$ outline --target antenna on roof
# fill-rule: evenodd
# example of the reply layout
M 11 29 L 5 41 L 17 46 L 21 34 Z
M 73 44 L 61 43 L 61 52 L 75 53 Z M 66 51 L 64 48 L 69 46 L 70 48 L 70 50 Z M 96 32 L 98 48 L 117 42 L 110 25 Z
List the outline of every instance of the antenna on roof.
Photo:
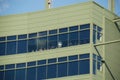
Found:
M 115 8 L 115 0 L 108 0 L 108 6 L 110 11 L 113 12 L 114 12 Z
M 51 7 L 52 0 L 46 0 L 46 9 L 50 9 Z

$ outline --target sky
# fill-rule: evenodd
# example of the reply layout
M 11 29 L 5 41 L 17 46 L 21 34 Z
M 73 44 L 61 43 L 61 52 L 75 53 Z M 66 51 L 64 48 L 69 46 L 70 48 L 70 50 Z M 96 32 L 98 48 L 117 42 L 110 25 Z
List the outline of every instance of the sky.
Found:
M 16 14 L 20 14 L 24 13 L 33 12 L 44 10 L 45 10 L 45 0 L 0 0 L 0 16 L 9 15 Z M 83 2 L 89 1 L 91 0 L 52 0 L 52 8 L 56 8 L 58 7 L 65 6 L 69 5 Z M 92 0 L 94 1 L 106 8 L 108 8 L 108 0 Z M 118 14 L 120 17 L 120 0 L 116 0 L 116 6 L 117 4 L 116 9 L 115 11 L 117 15 Z

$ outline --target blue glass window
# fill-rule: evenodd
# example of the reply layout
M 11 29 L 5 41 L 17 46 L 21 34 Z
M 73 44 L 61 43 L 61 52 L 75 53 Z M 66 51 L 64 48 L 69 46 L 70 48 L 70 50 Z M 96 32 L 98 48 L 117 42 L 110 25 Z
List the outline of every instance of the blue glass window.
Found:
M 58 57 L 58 62 L 60 62 L 67 61 L 67 57 L 60 57 L 59 59 Z
M 57 43 L 61 43 L 61 47 L 65 47 L 68 46 L 68 34 L 59 34 L 59 42 Z
M 7 40 L 16 40 L 16 36 L 7 36 Z
M 4 65 L 0 65 L 0 70 L 4 70 Z
M 98 61 L 97 64 L 97 69 L 100 70 L 100 68 L 102 65 L 100 61 Z
M 31 33 L 30 35 L 29 33 L 29 38 L 37 37 L 37 33 Z
M 57 35 L 53 35 L 55 36 L 49 36 L 48 39 L 48 48 L 51 49 L 57 48 Z
M 4 42 L 2 43 L 0 43 L 0 55 L 5 55 L 5 53 L 6 43 Z
M 5 65 L 5 69 L 8 69 L 15 68 L 15 64 L 8 64 L 10 65 Z
M 93 59 L 97 60 L 95 59 L 97 58 L 96 54 L 93 54 Z
M 57 29 L 53 30 L 51 30 L 50 29 L 49 34 L 57 34 Z
M 56 75 L 57 71 L 57 65 L 55 64 L 51 64 L 53 65 L 48 65 L 47 70 L 47 78 L 56 78 L 56 77 L 57 73 Z
M 37 80 L 42 80 L 46 79 L 46 66 L 41 66 L 37 67 Z
M 78 73 L 78 61 L 72 61 L 74 62 L 69 62 L 69 67 L 68 74 L 69 76 L 73 75 L 77 75 Z
M 16 68 L 19 68 L 26 67 L 26 63 L 18 63 L 20 64 L 16 64 Z
M 39 38 L 38 41 L 38 48 L 39 50 L 43 50 L 47 49 L 47 37 L 41 37 L 43 38 Z
M 41 60 L 36 63 L 39 65 L 46 64 L 46 60 Z
M 80 54 L 80 59 L 89 58 L 90 56 L 90 54 L 88 53 L 86 54 Z
M 34 62 L 29 62 L 28 61 L 27 66 L 35 66 L 36 65 L 36 61 L 32 61 Z
M 78 55 L 72 55 L 74 56 L 69 56 L 69 60 L 77 60 L 78 59 Z
M 80 31 L 80 44 L 85 44 L 90 42 L 90 30 L 82 30 L 84 31 Z
M 37 39 L 29 39 L 28 42 L 28 52 L 36 51 L 37 49 Z
M 100 32 L 102 31 L 102 28 L 101 27 L 97 27 L 97 31 Z
M 80 68 L 79 69 L 79 74 L 89 74 L 90 72 L 90 64 L 89 60 L 80 60 L 79 64 Z
M 96 60 L 93 60 L 93 74 L 96 74 Z
M 4 71 L 0 71 L 0 80 L 4 80 Z
M 17 53 L 26 53 L 27 51 L 27 40 L 19 40 L 18 42 L 18 46 L 17 50 L 18 48 Z
M 73 27 L 69 27 L 69 31 L 73 31 L 78 30 L 78 26 L 71 26 Z
M 99 41 L 102 36 L 102 33 L 97 32 L 97 38 Z
M 67 63 L 62 63 L 58 64 L 58 77 L 62 77 L 67 76 Z
M 34 67 L 32 68 L 27 68 L 27 80 L 36 80 L 36 68 Z
M 68 30 L 68 28 L 61 28 L 60 30 L 59 28 L 59 33 L 67 32 Z
M 26 39 L 27 38 L 27 34 L 22 34 L 24 35 L 18 35 L 18 39 Z
M 97 31 L 93 30 L 93 42 L 95 45 L 96 41 L 96 32 Z
M 6 71 L 5 72 L 5 78 L 4 76 L 5 80 L 14 80 L 15 72 L 14 70 L 8 70 Z
M 80 25 L 80 29 L 85 29 L 90 28 L 90 24 L 82 24 L 84 25 Z
M 0 41 L 5 41 L 6 39 L 6 37 L 0 37 Z
M 97 28 L 95 24 L 93 26 L 94 31 L 95 30 L 97 29 Z
M 79 44 L 78 43 L 78 32 L 73 32 L 69 33 L 69 44 L 70 46 L 75 45 Z
M 47 31 L 45 31 L 37 33 L 40 35 L 38 36 L 46 36 L 47 35 Z
M 48 59 L 48 63 L 54 63 L 58 60 L 55 58 L 51 59 Z
M 17 69 L 16 71 L 15 80 L 25 80 L 25 75 L 26 77 L 25 72 L 26 74 L 26 69 Z M 13 78 L 13 80 L 14 80 L 14 79 Z
M 12 54 L 16 54 L 16 41 L 12 41 L 14 42 L 7 42 L 7 54 L 6 52 L 7 55 Z
M 101 56 L 97 56 L 97 60 L 100 61 L 102 60 L 102 57 Z

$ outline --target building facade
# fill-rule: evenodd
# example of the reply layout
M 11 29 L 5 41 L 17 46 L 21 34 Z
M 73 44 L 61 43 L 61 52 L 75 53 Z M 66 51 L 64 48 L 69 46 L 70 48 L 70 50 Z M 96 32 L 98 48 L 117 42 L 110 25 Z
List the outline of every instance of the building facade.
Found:
M 0 17 L 0 80 L 67 80 L 65 79 L 72 80 L 114 80 L 112 79 L 118 80 L 120 79 L 119 74 L 120 71 L 118 67 L 120 66 L 119 62 L 120 54 L 118 54 L 120 51 L 120 43 L 117 43 L 97 46 L 100 44 L 114 40 L 120 39 L 120 33 L 116 27 L 116 26 L 112 20 L 119 16 L 117 16 L 109 11 L 100 6 L 94 2 L 87 2 L 85 3 L 77 4 L 69 6 L 58 8 L 50 9 L 38 12 L 29 13 L 17 15 L 3 16 Z M 106 67 L 107 66 L 103 63 L 103 59 L 110 68 L 110 71 Z M 110 72 L 111 70 L 112 74 L 112 78 Z

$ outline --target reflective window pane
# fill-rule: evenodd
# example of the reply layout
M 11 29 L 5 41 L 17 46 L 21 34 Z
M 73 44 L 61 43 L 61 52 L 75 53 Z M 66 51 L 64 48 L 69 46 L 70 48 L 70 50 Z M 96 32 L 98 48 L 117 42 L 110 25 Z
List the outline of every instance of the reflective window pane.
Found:
M 53 35 L 55 36 L 49 36 L 48 39 L 48 48 L 51 49 L 57 48 L 57 35 Z
M 0 41 L 5 41 L 6 37 L 0 37 Z
M 38 41 L 38 47 L 39 51 L 47 49 L 47 37 L 41 37 L 43 38 L 39 38 Z
M 27 80 L 36 80 L 36 68 L 34 67 L 32 68 L 27 68 Z
M 78 55 L 75 55 L 67 57 L 70 59 L 68 60 L 77 60 L 78 59 Z
M 51 30 L 50 29 L 49 34 L 57 34 L 57 29 L 55 30 Z
M 68 34 L 60 34 L 59 37 L 58 47 L 64 47 L 68 46 Z
M 61 28 L 60 30 L 59 28 L 59 33 L 67 32 L 68 30 L 68 28 Z
M 7 36 L 7 40 L 16 40 L 16 36 Z
M 2 43 L 0 43 L 0 55 L 5 55 L 5 53 L 6 43 L 4 42 Z
M 15 71 L 13 70 L 8 70 L 6 71 L 5 72 L 5 78 L 4 76 L 5 80 L 14 80 Z
M 82 30 L 84 31 L 80 31 L 80 44 L 85 44 L 90 42 L 90 30 Z
M 96 74 L 96 60 L 93 60 L 93 74 Z
M 17 50 L 18 48 L 17 53 L 26 53 L 27 51 L 27 40 L 19 40 L 18 42 L 18 46 Z
M 51 59 L 48 59 L 48 63 L 54 63 L 58 60 L 55 58 Z
M 0 65 L 0 70 L 4 70 L 4 65 Z
M 53 65 L 48 65 L 47 68 L 47 78 L 56 78 L 57 69 L 57 65 L 55 64 L 51 64 Z
M 60 57 L 59 59 L 58 57 L 58 62 L 60 62 L 67 61 L 67 57 Z
M 93 59 L 97 60 L 95 59 L 97 58 L 96 54 L 93 54 Z
M 82 24 L 84 25 L 80 25 L 80 29 L 85 29 L 90 28 L 90 24 Z
M 46 66 L 41 66 L 37 67 L 37 80 L 42 80 L 46 79 Z
M 16 54 L 16 41 L 12 41 L 14 42 L 7 42 L 7 54 L 6 52 L 7 55 L 12 54 Z
M 90 56 L 90 54 L 88 53 L 86 54 L 80 54 L 80 59 L 89 58 Z
M 15 64 L 8 64 L 10 65 L 5 65 L 5 69 L 8 69 L 15 68 Z
M 37 39 L 29 39 L 28 42 L 28 52 L 33 52 L 37 50 Z
M 36 61 L 32 61 L 34 62 L 29 62 L 28 61 L 27 66 L 35 66 L 36 65 Z
M 38 36 L 46 36 L 47 35 L 47 31 L 45 31 L 37 33 L 40 35 Z
M 97 27 L 97 31 L 100 32 L 102 31 L 102 28 L 101 27 Z
M 69 67 L 68 74 L 69 76 L 73 75 L 77 75 L 78 73 L 78 61 L 72 61 L 74 62 L 69 62 Z
M 31 33 L 30 35 L 29 33 L 29 38 L 37 37 L 37 33 Z
M 93 42 L 95 45 L 96 41 L 96 34 L 97 34 L 95 30 L 93 30 Z
M 90 72 L 90 64 L 89 60 L 80 60 L 79 63 L 80 69 L 79 70 L 79 74 L 89 74 Z
M 27 38 L 27 34 L 22 34 L 24 35 L 18 35 L 18 39 L 26 39 Z
M 37 62 L 37 66 L 38 65 L 46 64 L 46 60 L 41 60 Z
M 58 64 L 58 77 L 62 77 L 67 76 L 67 63 L 62 63 Z
M 4 71 L 0 71 L 0 80 L 4 80 Z
M 69 46 L 76 45 L 78 44 L 78 32 L 73 32 L 69 33 Z
M 20 64 L 16 64 L 16 68 L 19 68 L 26 67 L 26 63 L 18 63 Z
M 26 77 L 25 72 L 26 74 L 26 69 L 17 69 L 16 71 L 15 80 L 25 80 L 25 75 Z
M 69 27 L 69 31 L 73 31 L 78 30 L 78 26 L 71 26 L 73 27 Z

